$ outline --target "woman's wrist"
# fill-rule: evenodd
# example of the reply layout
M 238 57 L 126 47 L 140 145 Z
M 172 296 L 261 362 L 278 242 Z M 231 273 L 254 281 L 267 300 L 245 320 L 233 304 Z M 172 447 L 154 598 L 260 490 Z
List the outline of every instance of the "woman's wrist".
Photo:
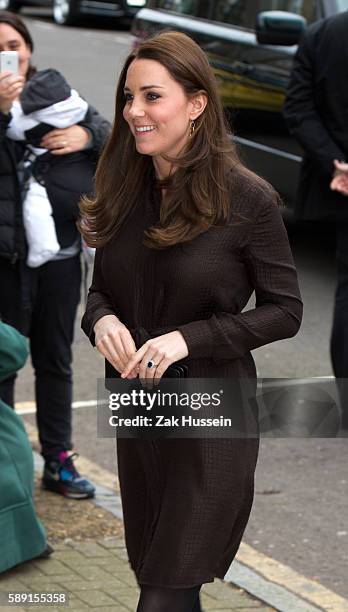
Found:
M 94 143 L 94 139 L 92 131 L 84 125 L 80 127 L 82 127 L 86 133 L 88 137 L 88 140 L 83 150 L 88 150 L 93 148 Z
M 94 325 L 93 330 L 95 334 L 99 328 L 104 324 L 109 321 L 115 323 L 117 323 L 121 324 L 121 323 L 115 314 L 108 314 L 107 315 L 103 315 Z

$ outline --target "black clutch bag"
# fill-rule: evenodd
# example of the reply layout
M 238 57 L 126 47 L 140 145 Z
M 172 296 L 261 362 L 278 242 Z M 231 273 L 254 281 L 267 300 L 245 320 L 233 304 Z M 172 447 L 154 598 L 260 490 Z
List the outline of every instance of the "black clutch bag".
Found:
M 184 364 L 176 363 L 174 363 L 168 367 L 163 376 L 163 378 L 187 378 L 188 376 L 188 366 Z

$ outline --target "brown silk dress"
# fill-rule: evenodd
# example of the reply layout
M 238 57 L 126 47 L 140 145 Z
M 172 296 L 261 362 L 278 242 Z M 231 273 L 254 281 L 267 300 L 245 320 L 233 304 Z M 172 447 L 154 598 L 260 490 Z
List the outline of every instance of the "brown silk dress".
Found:
M 189 350 L 188 363 L 190 377 L 256 377 L 256 371 L 250 351 L 268 343 L 297 334 L 301 319 L 302 308 L 296 272 L 278 205 L 271 190 L 257 183 L 243 170 L 233 172 L 231 184 L 231 215 L 228 225 L 212 228 L 190 242 L 158 251 L 142 245 L 144 229 L 159 221 L 160 197 L 151 174 L 142 200 L 114 239 L 97 251 L 93 279 L 81 327 L 94 343 L 93 328 L 97 320 L 107 314 L 116 314 L 131 332 L 138 348 L 149 338 L 178 329 L 183 334 Z M 252 506 L 255 470 L 258 452 L 258 439 L 119 439 L 117 444 L 119 473 L 124 513 L 126 541 L 130 563 L 140 584 L 182 588 L 213 581 L 215 577 L 223 578 L 237 552 Z M 242 312 L 254 290 L 256 294 L 256 308 Z M 107 363 L 107 377 L 116 374 Z

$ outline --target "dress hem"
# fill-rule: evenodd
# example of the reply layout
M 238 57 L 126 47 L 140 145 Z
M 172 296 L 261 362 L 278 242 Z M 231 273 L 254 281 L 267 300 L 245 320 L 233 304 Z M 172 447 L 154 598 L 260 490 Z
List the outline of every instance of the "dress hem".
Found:
M 216 578 L 222 580 L 224 579 L 224 575 L 223 577 L 216 575 L 214 577 L 210 576 L 194 582 L 182 584 L 167 584 L 159 583 L 155 581 L 145 581 L 140 579 L 136 576 L 137 581 L 140 586 L 144 585 L 145 586 L 154 586 L 162 588 L 170 588 L 177 589 L 192 588 L 204 584 L 209 583 L 213 583 Z

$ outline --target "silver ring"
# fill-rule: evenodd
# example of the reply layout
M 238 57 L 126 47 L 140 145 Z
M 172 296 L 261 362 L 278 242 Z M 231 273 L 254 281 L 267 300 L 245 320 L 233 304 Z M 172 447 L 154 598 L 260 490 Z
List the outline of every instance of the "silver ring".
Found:
M 147 364 L 147 368 L 152 369 L 153 367 L 157 367 L 157 363 L 156 365 L 151 359 Z

